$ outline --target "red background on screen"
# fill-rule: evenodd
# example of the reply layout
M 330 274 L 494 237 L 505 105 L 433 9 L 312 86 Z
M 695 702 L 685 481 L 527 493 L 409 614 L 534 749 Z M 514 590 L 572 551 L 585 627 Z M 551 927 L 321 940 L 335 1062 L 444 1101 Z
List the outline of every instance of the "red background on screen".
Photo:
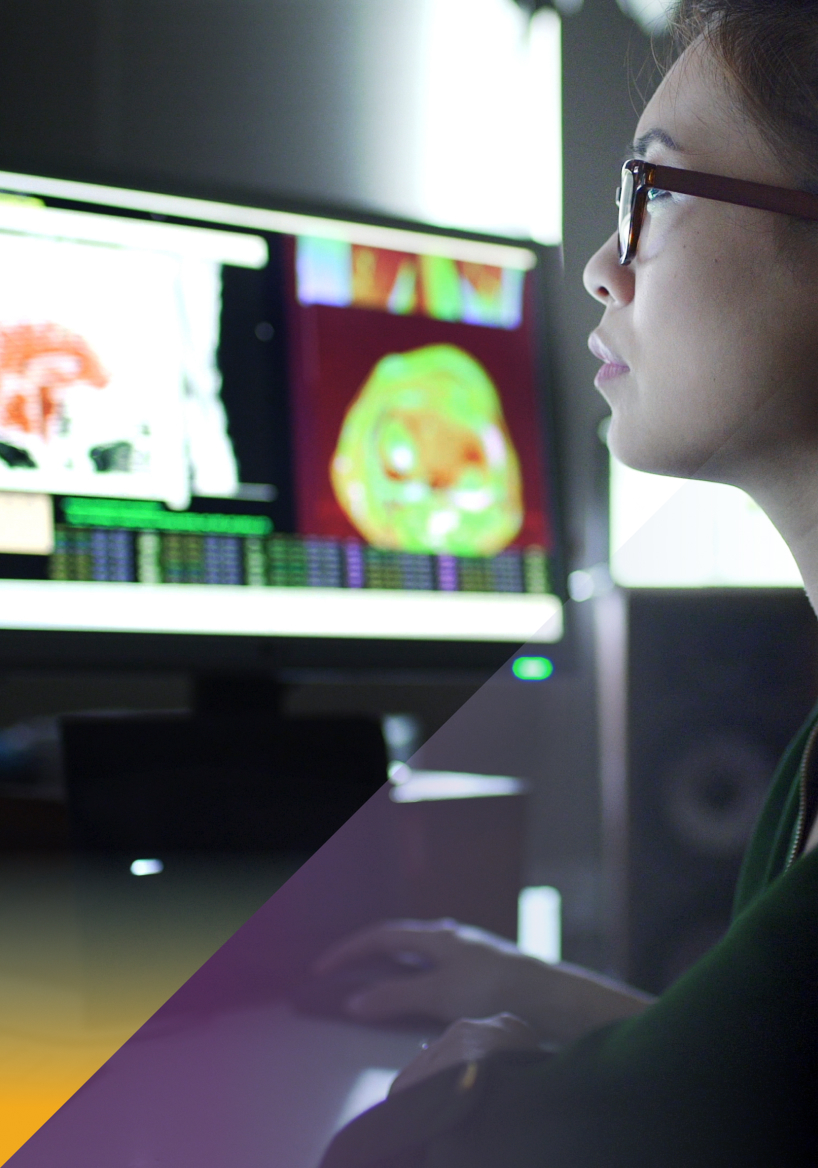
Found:
M 506 423 L 521 464 L 525 510 L 523 526 L 510 547 L 538 544 L 550 550 L 553 544 L 546 506 L 540 415 L 536 399 L 528 298 L 527 294 L 522 327 L 510 330 L 358 308 L 291 304 L 293 349 L 291 355 L 293 421 L 295 432 L 295 470 L 298 529 L 301 534 L 361 538 L 335 499 L 328 473 L 345 412 L 381 357 L 437 343 L 455 344 L 472 355 L 484 366 L 500 394 Z

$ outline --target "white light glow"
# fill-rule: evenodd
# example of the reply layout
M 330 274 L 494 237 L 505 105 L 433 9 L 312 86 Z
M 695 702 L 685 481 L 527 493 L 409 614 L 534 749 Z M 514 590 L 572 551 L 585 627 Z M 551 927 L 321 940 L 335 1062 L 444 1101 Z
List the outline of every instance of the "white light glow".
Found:
M 544 243 L 561 241 L 561 125 L 560 18 L 554 10 L 541 10 L 531 22 L 514 0 L 425 0 L 420 59 L 421 73 L 416 196 L 417 213 L 429 221 L 476 230 L 528 236 Z
M 635 20 L 648 35 L 657 35 L 667 30 L 669 22 L 668 17 L 675 0 L 617 0 L 618 5 L 623 12 Z
M 382 722 L 384 737 L 390 750 L 400 756 L 401 752 L 409 749 L 416 740 L 419 733 L 419 726 L 417 718 L 410 714 L 388 714 L 383 717 Z M 403 765 L 397 760 L 389 765 L 390 778 L 394 767 Z
M 163 862 L 158 859 L 152 858 L 150 859 L 137 859 L 132 862 L 130 866 L 131 873 L 136 876 L 142 876 L 161 873 L 164 868 Z
M 530 237 L 543 244 L 559 244 L 562 239 L 563 190 L 562 147 L 561 23 L 558 14 L 552 9 L 543 8 L 534 15 L 530 24 L 525 76 L 527 115 L 530 121 L 523 159 L 528 169 L 522 188 L 528 199 L 528 206 L 524 213 Z
M 802 579 L 788 546 L 762 510 L 743 491 L 719 484 L 670 478 L 634 471 L 612 458 L 610 488 L 611 522 L 611 574 L 616 583 L 628 587 L 803 587 Z
M 390 782 L 394 785 L 389 797 L 392 801 L 400 803 L 450 800 L 505 796 L 523 794 L 527 788 L 525 781 L 508 776 L 487 775 L 458 772 L 416 770 L 404 764 L 393 765 L 389 770 Z
M 520 894 L 518 904 L 518 947 L 525 953 L 546 962 L 555 963 L 561 961 L 561 896 L 557 889 L 549 886 L 525 887 Z
M 563 635 L 562 607 L 558 598 L 550 595 L 419 592 L 368 589 L 294 588 L 160 584 L 60 582 L 57 588 L 52 581 L 0 580 L 0 627 L 19 629 L 62 629 L 87 631 L 160 632 L 423 640 L 505 642 L 555 642 Z
M 579 602 L 587 600 L 593 597 L 594 593 L 594 585 L 593 578 L 588 571 L 578 569 L 570 573 L 568 579 L 568 589 L 572 600 Z

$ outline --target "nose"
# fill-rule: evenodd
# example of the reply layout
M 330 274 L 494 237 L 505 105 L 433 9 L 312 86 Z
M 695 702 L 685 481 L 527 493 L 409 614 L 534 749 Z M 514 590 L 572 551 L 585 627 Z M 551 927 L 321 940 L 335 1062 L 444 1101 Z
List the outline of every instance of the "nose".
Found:
M 615 231 L 589 260 L 584 270 L 583 281 L 586 291 L 595 299 L 607 307 L 623 306 L 633 298 L 634 280 L 630 265 L 624 267 L 618 263 L 617 235 Z

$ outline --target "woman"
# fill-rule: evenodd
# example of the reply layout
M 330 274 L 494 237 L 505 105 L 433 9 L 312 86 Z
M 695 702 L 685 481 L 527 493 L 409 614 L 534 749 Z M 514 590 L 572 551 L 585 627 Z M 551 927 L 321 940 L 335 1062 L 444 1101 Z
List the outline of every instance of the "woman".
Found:
M 783 759 L 743 868 L 732 927 L 723 941 L 657 1000 L 574 967 L 543 965 L 489 935 L 444 923 L 381 926 L 342 943 L 322 960 L 325 969 L 374 952 L 418 951 L 433 963 L 428 973 L 379 983 L 348 1005 L 350 1014 L 369 1021 L 422 1012 L 455 1024 L 398 1077 L 389 1099 L 342 1131 L 327 1154 L 326 1167 L 377 1165 L 381 1168 L 510 1166 L 783 1166 L 818 1165 L 818 762 L 818 709 Z M 633 158 L 621 175 L 620 228 L 588 262 L 584 284 L 605 310 L 589 346 L 603 364 L 595 382 L 613 411 L 608 442 L 618 459 L 641 470 L 729 483 L 749 492 L 777 525 L 799 564 L 812 605 L 818 605 L 818 196 L 782 192 L 818 191 L 818 1 L 809 0 L 682 0 L 676 19 L 682 50 L 639 120 Z

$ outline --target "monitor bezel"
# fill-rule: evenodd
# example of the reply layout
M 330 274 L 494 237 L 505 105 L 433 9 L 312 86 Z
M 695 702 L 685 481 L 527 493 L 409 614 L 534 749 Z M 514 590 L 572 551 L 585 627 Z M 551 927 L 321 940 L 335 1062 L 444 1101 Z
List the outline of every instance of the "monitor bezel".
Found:
M 520 642 L 308 637 L 198 632 L 194 633 L 0 628 L 0 665 L 11 668 L 91 668 L 185 670 L 195 673 L 230 672 L 295 678 L 321 674 L 389 677 L 479 678 L 488 676 L 521 649 Z M 49 167 L 47 171 L 32 161 L 0 155 L 0 171 L 37 179 L 64 181 L 227 204 L 268 211 L 280 211 L 467 240 L 528 248 L 537 255 L 533 281 L 536 325 L 535 373 L 545 464 L 543 468 L 555 539 L 552 561 L 556 586 L 553 593 L 563 604 L 563 633 L 560 640 L 536 647 L 565 669 L 572 664 L 575 653 L 567 583 L 564 476 L 561 472 L 562 440 L 555 355 L 556 323 L 553 305 L 562 276 L 562 248 L 528 239 L 438 225 L 378 211 L 374 208 L 164 175 L 127 173 L 93 165 Z M 166 217 L 193 223 L 191 217 Z

